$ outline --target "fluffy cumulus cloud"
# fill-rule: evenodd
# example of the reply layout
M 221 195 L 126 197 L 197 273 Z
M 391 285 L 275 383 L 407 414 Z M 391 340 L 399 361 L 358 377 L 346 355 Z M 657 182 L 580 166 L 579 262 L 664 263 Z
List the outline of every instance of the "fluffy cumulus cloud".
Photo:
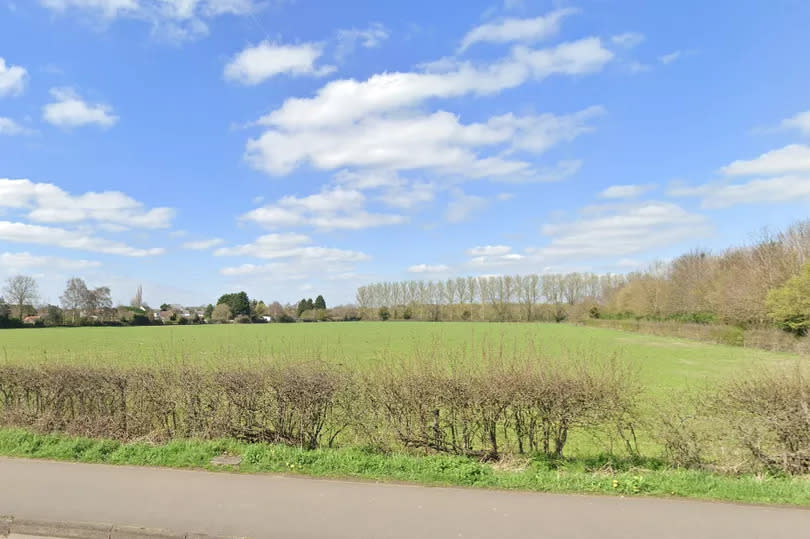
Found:
M 503 151 L 541 153 L 555 145 L 570 140 L 593 129 L 589 122 L 602 113 L 601 107 L 591 107 L 568 115 L 543 114 L 528 116 L 516 116 L 512 113 L 493 117 L 484 123 L 462 123 L 457 115 L 443 111 L 427 114 L 412 112 L 382 115 L 373 115 L 341 125 L 289 130 L 272 128 L 258 138 L 248 141 L 247 158 L 255 167 L 274 175 L 285 175 L 306 163 L 323 171 L 350 168 L 364 168 L 402 171 L 428 169 L 451 175 L 473 177 L 500 177 L 506 180 L 524 179 L 529 181 L 538 176 L 536 169 L 527 161 L 499 154 Z M 480 155 L 489 149 L 490 155 Z
M 339 187 L 326 189 L 319 193 L 303 197 L 285 196 L 276 203 L 252 210 L 242 216 L 243 220 L 255 223 L 268 228 L 299 227 L 306 226 L 325 230 L 336 229 L 357 230 L 379 226 L 400 224 L 408 221 L 404 216 L 393 214 L 370 213 L 365 210 L 366 196 L 358 190 Z
M 793 144 L 776 150 L 770 151 L 750 160 L 737 160 L 720 169 L 727 179 L 694 186 L 676 185 L 670 188 L 669 195 L 679 197 L 700 197 L 702 207 L 712 209 L 729 207 L 742 204 L 754 204 L 810 201 L 810 146 Z
M 40 4 L 53 11 L 62 14 L 73 12 L 85 13 L 109 21 L 121 18 L 140 20 L 149 23 L 152 27 L 152 34 L 157 38 L 173 42 L 187 41 L 207 35 L 209 31 L 209 21 L 223 15 L 246 15 L 257 11 L 263 4 L 254 0 L 40 0 Z
M 27 224 L 18 222 L 0 221 L 0 240 L 11 242 L 48 246 L 132 257 L 143 257 L 163 254 L 165 250 L 161 248 L 138 248 L 119 242 L 67 229 Z
M 115 125 L 119 120 L 118 116 L 114 115 L 110 106 L 98 103 L 94 104 L 85 102 L 74 90 L 67 88 L 55 88 L 50 91 L 55 102 L 47 104 L 43 107 L 43 118 L 46 122 L 59 127 L 70 128 L 94 125 L 104 128 L 109 128 Z
M 783 148 L 767 152 L 752 160 L 737 160 L 722 168 L 723 173 L 729 176 L 770 175 L 792 173 L 810 173 L 810 146 L 797 144 L 791 144 Z
M 0 97 L 16 96 L 22 94 L 24 90 L 28 76 L 26 69 L 20 66 L 7 64 L 4 58 L 0 56 Z
M 559 31 L 561 23 L 564 18 L 577 12 L 573 7 L 554 11 L 544 16 L 528 19 L 508 18 L 495 22 L 486 23 L 470 30 L 463 38 L 460 47 L 461 52 L 477 43 L 501 43 L 520 42 L 529 43 L 549 38 L 555 36 Z
M 256 85 L 270 78 L 280 74 L 318 76 L 329 74 L 335 70 L 334 66 L 315 66 L 315 62 L 323 55 L 323 45 L 318 43 L 306 43 L 294 45 L 277 44 L 269 41 L 265 41 L 257 45 L 245 48 L 234 57 L 225 67 L 224 75 L 227 80 L 246 85 Z
M 22 209 L 29 220 L 40 223 L 74 224 L 88 222 L 134 228 L 156 229 L 169 227 L 175 213 L 173 209 L 164 207 L 148 209 L 140 202 L 123 193 L 115 191 L 97 192 L 90 192 L 79 195 L 72 195 L 54 184 L 33 182 L 26 179 L 0 179 L 0 207 Z
M 603 46 L 599 38 L 592 37 L 537 50 L 526 47 L 516 47 L 509 56 L 484 65 L 475 65 L 469 62 L 451 62 L 438 70 L 427 69 L 419 71 L 376 74 L 363 82 L 350 79 L 335 80 L 324 86 L 312 98 L 289 98 L 277 109 L 260 119 L 259 124 L 286 131 L 326 128 L 345 125 L 370 116 L 414 107 L 429 99 L 462 97 L 468 95 L 490 95 L 519 86 L 530 79 L 541 80 L 553 75 L 583 75 L 600 71 L 612 58 L 613 54 Z
M 255 123 L 265 131 L 247 141 L 245 159 L 255 168 L 274 176 L 285 176 L 304 166 L 336 173 L 335 184 L 353 190 L 376 189 L 382 191 L 375 199 L 395 208 L 413 208 L 434 199 L 436 190 L 449 187 L 458 179 L 486 179 L 512 182 L 553 181 L 565 178 L 579 170 L 580 162 L 572 159 L 547 166 L 535 162 L 540 154 L 593 130 L 593 122 L 605 111 L 597 105 L 566 114 L 502 114 L 470 123 L 448 110 L 427 110 L 425 103 L 468 96 L 484 97 L 551 76 L 579 76 L 600 71 L 614 56 L 595 36 L 538 49 L 519 44 L 501 58 L 481 63 L 448 59 L 423 65 L 412 71 L 380 73 L 365 80 L 342 79 L 329 82 L 311 97 L 292 97 Z M 309 224 L 313 221 L 281 203 L 257 211 L 251 215 L 267 222 Z M 562 10 L 540 19 L 549 27 L 557 25 L 567 12 Z M 516 40 L 525 42 L 540 37 L 537 29 Z M 460 202 L 450 218 L 462 215 Z M 382 219 L 362 214 L 362 222 Z M 376 43 L 374 36 L 369 36 L 368 46 Z M 430 182 L 419 179 L 430 174 Z

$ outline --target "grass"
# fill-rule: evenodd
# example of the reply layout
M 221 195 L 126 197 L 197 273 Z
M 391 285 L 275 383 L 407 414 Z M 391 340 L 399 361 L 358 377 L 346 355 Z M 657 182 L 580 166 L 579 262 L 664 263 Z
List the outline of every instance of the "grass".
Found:
M 596 357 L 614 354 L 636 366 L 649 397 L 644 405 L 667 402 L 679 390 L 704 387 L 758 367 L 798 361 L 795 355 L 566 324 L 382 322 L 345 323 L 29 329 L 0 331 L 0 361 L 18 364 L 60 363 L 77 365 L 160 366 L 187 363 L 218 367 L 279 359 L 322 358 L 360 369 L 388 360 L 423 356 L 443 360 L 477 361 L 484 355 L 498 354 L 523 356 L 528 347 L 539 347 L 546 356 Z M 606 444 L 579 432 L 571 438 L 567 451 L 573 458 L 558 463 L 535 458 L 509 469 L 451 456 L 384 455 L 355 448 L 306 451 L 283 446 L 247 445 L 232 441 L 176 441 L 159 446 L 34 434 L 12 429 L 0 431 L 0 454 L 6 455 L 123 464 L 205 468 L 212 457 L 225 451 L 243 455 L 242 472 L 290 472 L 329 477 L 347 477 L 538 491 L 677 496 L 733 501 L 810 505 L 810 483 L 807 478 L 728 476 L 667 468 L 651 460 L 639 462 L 599 456 Z M 661 448 L 645 433 L 640 433 L 642 455 L 661 455 Z
M 354 322 L 348 323 L 184 326 L 104 328 L 60 328 L 5 330 L 0 333 L 0 360 L 15 363 L 57 363 L 130 366 L 137 365 L 163 365 L 187 362 L 216 366 L 261 361 L 275 357 L 330 359 L 358 369 L 391 358 L 422 356 L 461 358 L 474 361 L 483 354 L 522 352 L 529 346 L 538 346 L 548 355 L 563 355 L 567 351 L 583 351 L 601 354 L 615 354 L 637 366 L 645 383 L 656 393 L 714 381 L 749 368 L 795 359 L 794 355 L 623 332 L 615 330 L 562 324 L 385 322 Z
M 226 453 L 243 457 L 236 471 L 246 473 L 284 473 L 323 477 L 405 482 L 435 485 L 503 489 L 558 493 L 586 493 L 607 495 L 679 497 L 751 503 L 810 506 L 810 484 L 807 479 L 772 476 L 724 476 L 707 472 L 671 469 L 654 460 L 634 461 L 604 456 L 556 461 L 538 457 L 515 461 L 508 466 L 486 464 L 470 458 L 440 455 L 384 454 L 360 448 L 330 449 L 307 451 L 289 446 L 241 443 L 233 440 L 198 441 L 194 440 L 175 441 L 162 445 L 139 443 L 123 444 L 113 440 L 100 440 L 53 434 L 36 434 L 20 429 L 0 429 L 0 455 L 78 462 L 216 470 L 224 469 L 210 464 L 211 458 Z

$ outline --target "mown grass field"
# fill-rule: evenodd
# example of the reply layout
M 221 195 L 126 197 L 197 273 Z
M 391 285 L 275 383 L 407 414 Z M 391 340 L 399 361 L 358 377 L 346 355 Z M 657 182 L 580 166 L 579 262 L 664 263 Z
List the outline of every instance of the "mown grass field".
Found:
M 0 332 L 0 361 L 21 364 L 68 364 L 126 366 L 166 366 L 182 363 L 221 366 L 261 362 L 272 358 L 322 359 L 361 369 L 384 361 L 417 358 L 430 358 L 442 361 L 477 361 L 486 355 L 524 356 L 534 348 L 551 357 L 604 358 L 615 354 L 622 361 L 631 363 L 638 371 L 644 384 L 655 393 L 708 383 L 753 369 L 796 360 L 797 356 L 751 349 L 563 324 L 384 322 L 356 322 L 350 323 L 236 325 L 101 328 L 59 328 L 8 330 Z

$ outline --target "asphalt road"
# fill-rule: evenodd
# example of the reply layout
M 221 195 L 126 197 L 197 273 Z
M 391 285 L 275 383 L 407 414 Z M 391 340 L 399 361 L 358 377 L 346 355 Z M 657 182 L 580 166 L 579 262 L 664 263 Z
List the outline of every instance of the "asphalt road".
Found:
M 10 514 L 19 518 L 98 522 L 257 538 L 419 538 L 453 537 L 498 539 L 531 537 L 620 539 L 635 538 L 764 538 L 768 539 L 810 537 L 810 510 L 656 499 L 541 494 L 324 480 L 272 475 L 253 475 L 82 464 L 0 458 L 0 514 Z

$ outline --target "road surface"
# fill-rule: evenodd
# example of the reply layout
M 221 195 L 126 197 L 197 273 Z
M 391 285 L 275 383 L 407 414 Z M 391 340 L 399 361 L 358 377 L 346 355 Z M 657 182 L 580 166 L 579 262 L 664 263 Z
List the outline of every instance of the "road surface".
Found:
M 730 538 L 794 538 L 810 536 L 810 510 L 643 498 L 558 495 L 325 480 L 273 475 L 253 475 L 83 464 L 0 458 L 0 514 L 11 514 L 18 518 L 98 522 L 257 538 L 429 538 L 453 537 L 497 539 L 535 537 L 562 539 L 575 538 L 624 539 L 633 538 Z

